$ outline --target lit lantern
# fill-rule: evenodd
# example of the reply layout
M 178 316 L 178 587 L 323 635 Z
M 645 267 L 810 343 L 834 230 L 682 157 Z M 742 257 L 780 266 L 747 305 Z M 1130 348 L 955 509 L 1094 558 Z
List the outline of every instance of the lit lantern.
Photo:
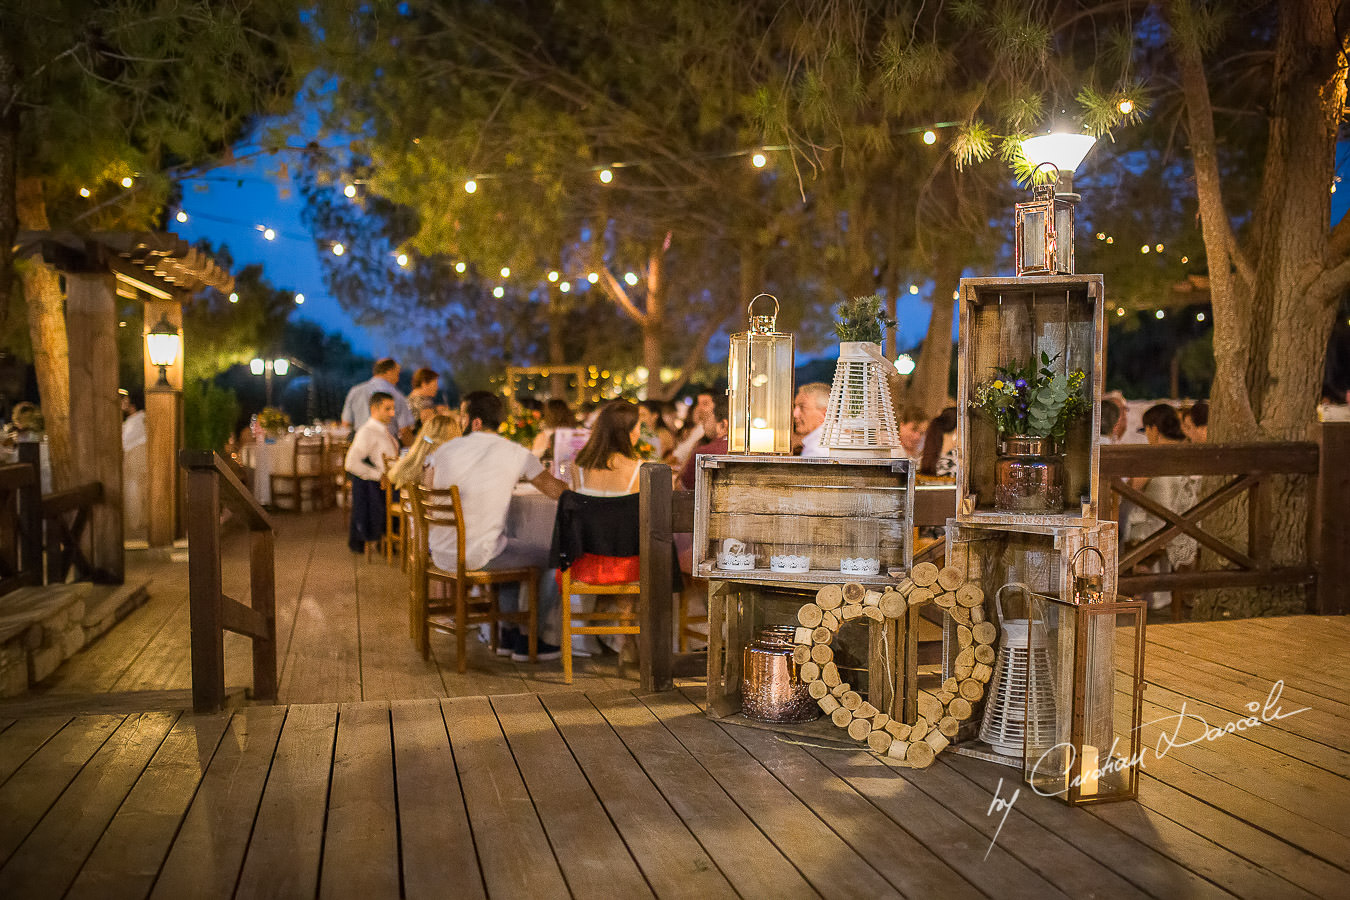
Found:
M 181 338 L 176 327 L 167 318 L 163 313 L 160 320 L 146 335 L 147 355 L 152 365 L 159 367 L 159 379 L 155 386 L 157 388 L 167 388 L 171 386 L 167 378 L 166 369 L 176 362 L 180 348 Z
M 748 308 L 748 331 L 731 335 L 728 369 L 729 421 L 728 448 L 730 452 L 790 454 L 791 448 L 794 365 L 794 335 L 775 332 L 778 302 L 772 295 L 760 294 L 751 301 Z M 762 298 L 773 300 L 773 315 L 755 315 L 754 303 Z
M 1018 276 L 1031 275 L 1072 274 L 1074 270 L 1074 202 L 1066 195 L 1057 195 L 1054 180 L 1033 187 L 1033 200 L 1015 205 L 1015 263 Z M 1042 163 L 1035 168 L 1037 172 L 1046 167 L 1055 168 L 1052 163 Z

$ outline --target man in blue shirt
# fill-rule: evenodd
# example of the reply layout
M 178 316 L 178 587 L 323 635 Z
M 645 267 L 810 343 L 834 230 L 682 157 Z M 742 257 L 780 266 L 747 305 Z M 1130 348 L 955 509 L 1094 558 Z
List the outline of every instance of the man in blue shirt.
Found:
M 405 397 L 396 387 L 401 370 L 397 361 L 391 358 L 382 358 L 374 363 L 372 378 L 353 387 L 346 396 L 341 421 L 351 426 L 354 434 L 370 416 L 370 402 L 372 395 L 378 392 L 392 395 L 395 405 L 395 416 L 388 428 L 397 442 L 400 430 L 413 428 L 417 421 Z

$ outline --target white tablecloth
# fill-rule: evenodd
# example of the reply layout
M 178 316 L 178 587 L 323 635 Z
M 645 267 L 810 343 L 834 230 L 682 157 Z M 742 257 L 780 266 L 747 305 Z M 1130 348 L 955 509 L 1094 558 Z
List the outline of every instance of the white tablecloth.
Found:
M 557 505 L 557 501 L 546 497 L 530 484 L 521 484 L 514 489 L 505 527 L 506 534 L 546 548 L 550 546 Z
M 292 474 L 294 470 L 294 457 L 297 435 L 291 434 L 272 443 L 260 443 L 245 444 L 241 449 L 242 464 L 254 470 L 253 487 L 254 496 L 261 504 L 268 505 L 272 502 L 270 476 L 274 474 Z M 301 474 L 314 474 L 322 462 L 310 456 L 301 462 L 306 470 L 313 468 L 313 472 L 307 471 Z

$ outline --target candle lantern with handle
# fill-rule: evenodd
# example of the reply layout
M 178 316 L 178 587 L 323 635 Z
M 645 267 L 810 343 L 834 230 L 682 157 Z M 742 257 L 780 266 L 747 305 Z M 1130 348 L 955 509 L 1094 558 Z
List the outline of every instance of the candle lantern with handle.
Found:
M 794 365 L 794 336 L 774 330 L 779 309 L 777 299 L 770 294 L 759 294 L 748 305 L 748 331 L 731 335 L 728 368 L 729 421 L 728 448 L 731 453 L 791 454 Z M 762 299 L 773 301 L 772 315 L 756 314 L 754 305 Z

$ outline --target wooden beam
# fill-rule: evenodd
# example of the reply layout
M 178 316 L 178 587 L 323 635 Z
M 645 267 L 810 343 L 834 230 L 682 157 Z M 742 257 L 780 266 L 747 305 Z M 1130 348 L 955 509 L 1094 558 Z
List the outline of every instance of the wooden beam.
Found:
M 1102 479 L 1141 476 L 1274 474 L 1317 474 L 1319 445 L 1311 442 L 1290 442 L 1286 443 L 1266 443 L 1147 445 L 1138 444 L 1102 446 L 1100 456 L 1101 475 Z
M 1326 615 L 1350 613 L 1350 558 L 1350 464 L 1350 422 L 1325 422 L 1321 424 L 1320 469 L 1315 517 L 1317 539 L 1314 545 L 1317 556 L 1318 572 L 1314 611 Z

